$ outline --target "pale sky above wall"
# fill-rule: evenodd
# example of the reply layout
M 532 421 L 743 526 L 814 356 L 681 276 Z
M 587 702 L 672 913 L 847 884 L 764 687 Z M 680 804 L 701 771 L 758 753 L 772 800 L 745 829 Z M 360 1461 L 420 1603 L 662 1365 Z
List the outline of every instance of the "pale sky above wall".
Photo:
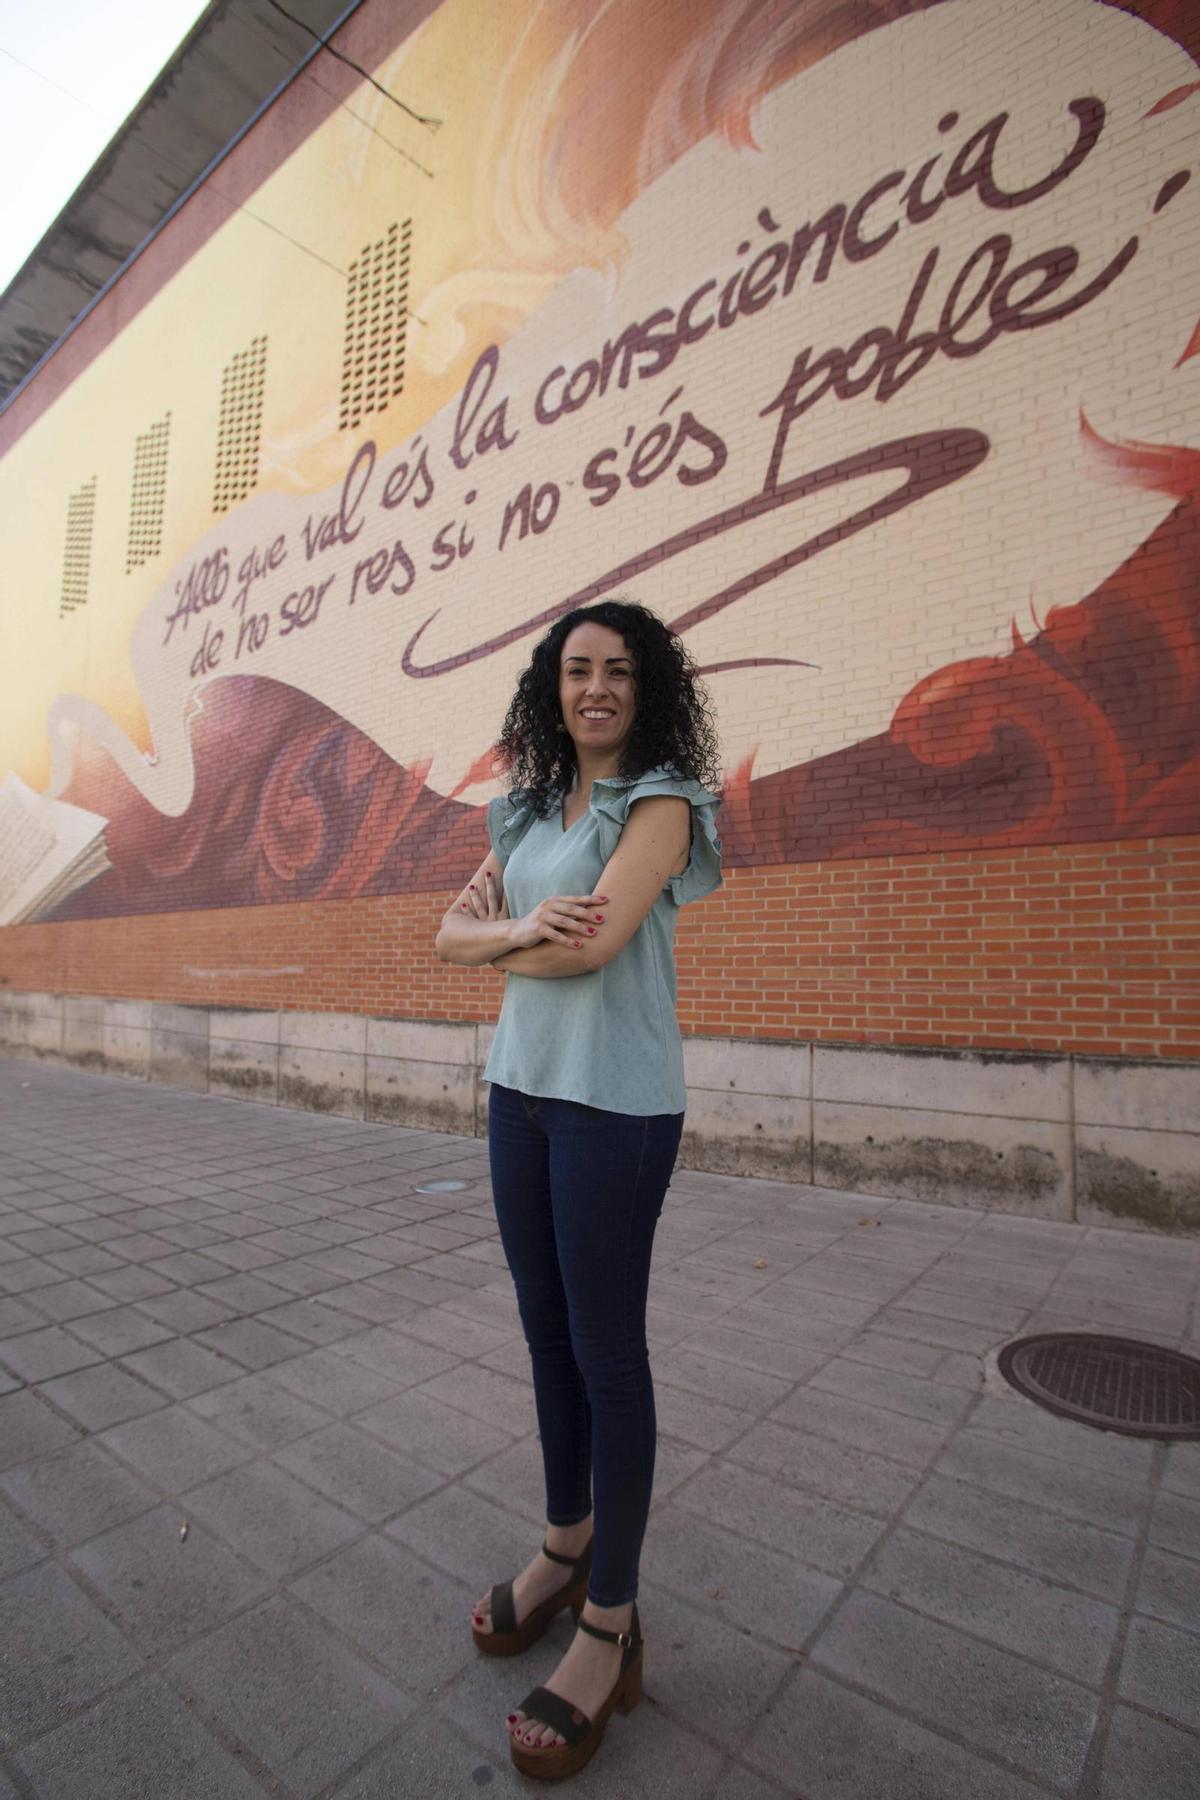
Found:
M 5 172 L 0 214 L 0 293 L 10 282 L 117 130 L 205 8 L 206 0 L 47 0 L 0 0 L 0 166 Z

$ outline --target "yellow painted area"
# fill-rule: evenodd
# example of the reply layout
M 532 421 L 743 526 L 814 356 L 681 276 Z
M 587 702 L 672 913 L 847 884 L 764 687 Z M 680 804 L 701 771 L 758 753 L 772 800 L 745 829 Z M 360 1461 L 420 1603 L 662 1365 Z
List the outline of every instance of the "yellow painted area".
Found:
M 56 694 L 77 693 L 99 704 L 142 749 L 148 744 L 145 717 L 128 658 L 129 631 L 169 569 L 219 520 L 212 501 L 222 370 L 262 332 L 268 337 L 260 473 L 255 493 L 309 494 L 342 479 L 350 447 L 370 428 L 382 451 L 406 439 L 455 394 L 483 345 L 507 338 L 544 294 L 556 271 L 495 286 L 504 301 L 470 305 L 460 345 L 445 366 L 428 366 L 420 335 L 434 327 L 409 319 L 405 392 L 351 433 L 337 426 L 348 267 L 393 222 L 412 221 L 409 311 L 422 317 L 427 296 L 505 254 L 486 190 L 491 164 L 485 121 L 493 110 L 499 70 L 536 8 L 522 0 L 449 0 L 373 73 L 418 112 L 444 121 L 436 133 L 408 118 L 364 81 L 182 266 L 0 462 L 0 516 L 15 523 L 0 588 L 0 658 L 7 676 L 0 718 L 0 769 L 12 767 L 37 790 L 48 780 L 45 716 Z M 169 412 L 172 418 L 162 546 L 150 561 L 127 572 L 127 534 L 136 437 Z M 88 602 L 74 614 L 59 616 L 67 497 L 93 477 L 99 478 Z M 219 168 L 205 187 L 205 199 L 222 195 L 227 176 Z M 300 83 L 327 81 L 320 58 Z M 166 242 L 187 223 L 183 215 L 167 229 Z M 273 130 L 270 113 L 255 130 Z

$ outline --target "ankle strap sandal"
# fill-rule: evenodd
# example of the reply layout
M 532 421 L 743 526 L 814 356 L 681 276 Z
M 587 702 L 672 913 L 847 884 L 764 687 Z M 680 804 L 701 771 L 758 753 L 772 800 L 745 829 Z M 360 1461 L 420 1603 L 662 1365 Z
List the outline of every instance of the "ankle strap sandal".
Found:
M 519 1705 L 528 1722 L 547 1727 L 566 1740 L 564 1744 L 533 1748 L 510 1741 L 510 1754 L 513 1765 L 524 1775 L 552 1781 L 570 1776 L 583 1767 L 597 1750 L 612 1711 L 617 1708 L 627 1715 L 642 1698 L 643 1641 L 637 1609 L 635 1604 L 629 1632 L 612 1632 L 595 1626 L 581 1616 L 577 1626 L 591 1637 L 620 1646 L 622 1653 L 620 1669 L 612 1689 L 594 1719 L 590 1719 L 568 1700 L 543 1687 L 534 1688 Z
M 569 1568 L 573 1572 L 562 1588 L 549 1595 L 517 1625 L 512 1580 L 496 1585 L 491 1589 L 491 1632 L 473 1628 L 473 1641 L 482 1653 L 494 1656 L 509 1656 L 522 1653 L 543 1636 L 555 1617 L 568 1606 L 577 1617 L 584 1605 L 592 1556 L 592 1542 L 575 1558 L 553 1551 L 544 1543 L 541 1552 L 551 1561 Z

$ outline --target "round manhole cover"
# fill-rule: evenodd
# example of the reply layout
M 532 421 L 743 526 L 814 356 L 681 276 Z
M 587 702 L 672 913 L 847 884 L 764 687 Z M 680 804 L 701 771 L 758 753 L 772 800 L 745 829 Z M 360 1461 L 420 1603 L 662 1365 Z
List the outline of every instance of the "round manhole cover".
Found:
M 468 1186 L 467 1182 L 460 1179 L 444 1178 L 433 1180 L 417 1185 L 414 1191 L 422 1193 L 444 1193 L 462 1191 Z
M 1145 1342 L 1098 1334 L 1046 1333 L 1014 1341 L 999 1351 L 999 1371 L 1017 1391 L 1052 1412 L 1095 1427 L 1132 1436 L 1165 1439 L 1200 1439 L 1200 1361 L 1176 1351 Z

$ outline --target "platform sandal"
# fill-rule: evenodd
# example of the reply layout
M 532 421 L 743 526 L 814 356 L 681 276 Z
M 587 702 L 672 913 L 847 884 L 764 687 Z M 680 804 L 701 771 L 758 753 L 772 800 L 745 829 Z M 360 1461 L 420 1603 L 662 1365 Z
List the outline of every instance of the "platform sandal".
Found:
M 619 1645 L 623 1652 L 619 1674 L 610 1693 L 593 1721 L 566 1699 L 543 1687 L 535 1688 L 519 1705 L 527 1721 L 550 1728 L 565 1739 L 565 1744 L 533 1748 L 510 1741 L 511 1761 L 518 1771 L 535 1779 L 558 1780 L 574 1774 L 588 1762 L 600 1744 L 609 1716 L 616 1706 L 627 1715 L 642 1697 L 643 1640 L 635 1604 L 629 1632 L 621 1633 L 599 1629 L 581 1616 L 578 1620 L 579 1629 L 598 1639 Z
M 541 1552 L 551 1561 L 570 1568 L 574 1572 L 563 1588 L 554 1592 L 533 1609 L 519 1625 L 516 1621 L 512 1580 L 496 1585 L 490 1591 L 492 1630 L 487 1632 L 473 1626 L 473 1638 L 480 1652 L 495 1656 L 509 1656 L 522 1653 L 542 1636 L 558 1613 L 568 1606 L 578 1618 L 585 1600 L 592 1555 L 592 1544 L 590 1540 L 582 1554 L 575 1558 L 553 1551 L 544 1543 Z

